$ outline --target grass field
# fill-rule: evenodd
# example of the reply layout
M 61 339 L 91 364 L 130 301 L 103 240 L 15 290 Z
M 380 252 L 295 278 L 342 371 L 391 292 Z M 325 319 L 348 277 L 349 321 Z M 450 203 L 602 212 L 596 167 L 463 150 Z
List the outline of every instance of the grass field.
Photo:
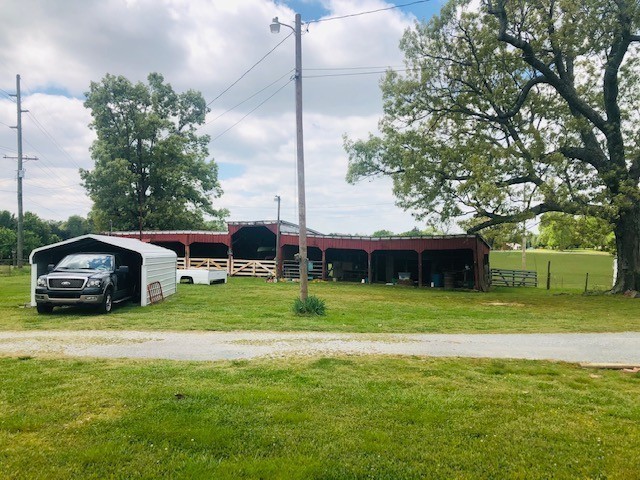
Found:
M 418 289 L 410 287 L 337 283 L 310 283 L 310 292 L 326 301 L 328 314 L 322 317 L 299 317 L 292 314 L 291 307 L 300 287 L 295 283 L 267 283 L 262 279 L 232 278 L 226 285 L 179 285 L 178 293 L 159 304 L 147 307 L 129 305 L 117 308 L 110 315 L 99 315 L 92 311 L 74 308 L 56 309 L 52 315 L 38 315 L 34 308 L 23 308 L 29 301 L 29 278 L 27 274 L 0 275 L 0 330 L 56 329 L 214 330 L 275 330 L 279 331 L 302 330 L 360 332 L 432 332 L 436 333 L 475 332 L 592 332 L 640 330 L 640 301 L 620 296 L 602 295 L 588 295 L 531 288 L 510 289 L 504 288 L 487 293 L 468 291 L 445 291 L 437 289 Z
M 241 478 L 326 479 L 377 478 L 386 479 L 439 478 L 546 478 L 563 479 L 586 478 L 634 479 L 640 476 L 640 375 L 609 371 L 585 370 L 571 365 L 524 361 L 344 357 L 207 363 L 22 359 L 0 359 L 3 381 L 0 390 L 0 479 L 199 478 Z
M 352 356 L 212 362 L 188 362 L 60 359 L 52 353 L 50 358 L 0 358 L 0 479 L 206 478 L 359 479 L 597 478 L 640 479 L 640 374 L 584 369 L 568 364 L 527 361 Z M 258 279 L 232 278 L 227 285 L 179 285 L 178 294 L 150 307 L 122 306 L 107 316 L 80 309 L 57 309 L 53 315 L 38 315 L 34 309 L 23 307 L 29 300 L 29 273 L 6 270 L 0 276 L 0 330 L 72 329 L 199 330 L 313 330 L 367 332 L 519 332 L 640 331 L 640 301 L 620 296 L 578 294 L 576 290 L 500 289 L 487 293 L 355 284 L 312 283 L 309 291 L 327 301 L 327 317 L 296 317 L 290 309 L 299 287 L 293 283 L 270 284 Z
M 551 262 L 551 290 L 576 289 L 584 290 L 587 272 L 589 276 L 588 290 L 606 290 L 611 288 L 613 275 L 613 256 L 607 253 L 581 250 L 560 252 L 551 250 L 526 250 L 526 270 L 536 270 L 538 274 L 539 288 L 546 288 L 548 262 Z M 490 255 L 491 268 L 522 269 L 522 253 L 518 251 L 492 251 Z

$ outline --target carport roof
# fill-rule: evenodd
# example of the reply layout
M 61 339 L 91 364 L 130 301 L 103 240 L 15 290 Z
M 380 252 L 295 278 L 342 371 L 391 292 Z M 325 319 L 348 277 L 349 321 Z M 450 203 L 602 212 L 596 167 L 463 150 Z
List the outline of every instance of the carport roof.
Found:
M 104 244 L 123 249 L 139 253 L 144 258 L 176 258 L 176 253 L 171 250 L 135 239 L 102 235 L 88 234 L 41 247 L 34 249 L 31 253 L 29 262 L 33 263 L 34 256 L 41 252 L 61 247 L 69 246 L 75 243 L 91 248 L 95 245 L 95 250 L 99 250 L 99 244 Z

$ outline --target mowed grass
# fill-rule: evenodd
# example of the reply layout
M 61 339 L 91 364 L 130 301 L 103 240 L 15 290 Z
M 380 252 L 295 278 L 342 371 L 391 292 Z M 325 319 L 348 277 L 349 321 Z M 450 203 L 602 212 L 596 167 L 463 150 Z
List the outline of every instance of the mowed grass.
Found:
M 526 269 L 537 271 L 539 288 L 546 288 L 548 262 L 551 262 L 550 268 L 551 278 L 550 286 L 553 291 L 568 289 L 580 289 L 584 291 L 587 273 L 589 276 L 587 290 L 606 290 L 611 288 L 613 277 L 613 257 L 610 253 L 580 250 L 559 252 L 551 250 L 526 250 Z M 490 255 L 491 268 L 522 269 L 522 251 L 492 251 Z
M 384 479 L 443 478 L 549 478 L 560 479 L 591 478 L 632 479 L 640 477 L 640 375 L 611 371 L 586 370 L 572 365 L 527 361 L 351 357 L 202 363 L 197 362 L 0 359 L 0 479 L 201 478 L 260 478 L 307 479 L 380 478 Z
M 530 288 L 502 288 L 486 293 L 470 291 L 447 291 L 436 289 L 342 283 L 310 283 L 310 293 L 326 301 L 328 315 L 317 317 L 298 317 L 292 311 L 293 302 L 299 292 L 299 285 L 293 282 L 267 283 L 261 279 L 232 277 L 226 285 L 178 285 L 178 293 L 155 305 L 142 307 L 130 304 L 118 307 L 110 315 L 99 315 L 91 310 L 76 308 L 55 308 L 53 315 L 38 315 L 34 308 L 24 308 L 29 301 L 29 275 L 15 273 L 0 277 L 0 330 L 67 329 L 190 330 L 238 330 L 384 332 L 480 333 L 489 332 L 607 332 L 640 330 L 640 300 L 610 295 L 583 295 L 576 291 L 558 291 Z

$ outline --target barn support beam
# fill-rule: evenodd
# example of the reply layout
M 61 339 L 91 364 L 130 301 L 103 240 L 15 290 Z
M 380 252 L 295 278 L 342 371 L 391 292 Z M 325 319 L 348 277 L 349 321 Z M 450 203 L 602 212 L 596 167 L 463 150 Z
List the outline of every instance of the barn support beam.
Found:
M 327 280 L 327 273 L 326 254 L 326 250 L 323 249 L 321 250 L 322 254 L 322 280 L 325 281 Z
M 367 252 L 367 274 L 368 284 L 372 284 L 373 279 L 372 264 L 372 252 L 368 251 Z
M 422 252 L 418 250 L 418 286 L 419 288 L 423 286 L 423 279 L 422 258 Z
M 185 268 L 190 268 L 190 244 L 186 243 L 184 243 L 185 251 Z

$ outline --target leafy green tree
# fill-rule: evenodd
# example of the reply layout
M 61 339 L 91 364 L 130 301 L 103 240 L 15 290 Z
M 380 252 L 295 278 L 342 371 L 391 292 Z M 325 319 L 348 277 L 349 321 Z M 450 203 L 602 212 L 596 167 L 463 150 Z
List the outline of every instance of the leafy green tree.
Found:
M 563 250 L 573 248 L 596 249 L 612 251 L 616 248 L 612 242 L 613 232 L 612 227 L 609 223 L 599 218 L 582 216 L 576 216 L 555 212 L 550 212 L 542 215 L 539 228 L 540 232 L 538 240 L 540 245 L 554 249 Z
M 63 232 L 63 238 L 67 239 L 88 234 L 93 232 L 93 226 L 91 221 L 82 217 L 78 215 L 72 215 L 62 224 L 61 228 Z
M 514 244 L 521 244 L 522 240 L 523 228 L 522 224 L 512 223 L 505 223 L 488 227 L 482 229 L 482 235 L 493 249 L 509 249 Z M 473 230 L 474 227 L 480 223 L 486 221 L 486 218 L 473 218 L 459 222 L 460 226 L 467 231 Z M 531 232 L 527 232 L 527 242 L 530 246 L 532 242 L 533 236 Z
M 572 215 L 568 215 L 556 212 L 549 212 L 542 216 L 539 226 L 540 234 L 538 238 L 539 245 L 552 249 L 560 250 L 564 250 L 572 248 L 577 248 L 576 239 L 577 241 L 577 223 L 575 219 Z
M 3 227 L 14 230 L 17 228 L 17 220 L 15 215 L 6 210 L 0 211 L 0 227 Z
M 0 226 L 0 258 L 4 259 L 8 259 L 12 258 L 12 253 L 16 251 L 17 245 L 17 236 L 15 231 L 11 229 L 4 226 Z
M 377 238 L 393 236 L 394 234 L 392 231 L 384 229 L 376 231 L 370 236 Z
M 640 122 L 636 121 L 640 105 L 640 62 L 639 47 L 640 3 L 636 0 L 526 0 L 483 0 L 477 9 L 468 0 L 451 0 L 436 17 L 407 31 L 401 42 L 408 70 L 404 75 L 389 71 L 382 84 L 384 116 L 380 123 L 381 136 L 358 141 L 344 139 L 350 162 L 347 178 L 352 183 L 366 176 L 393 175 L 394 191 L 403 207 L 448 219 L 467 212 L 486 219 L 473 227 L 472 232 L 503 223 L 520 222 L 549 211 L 600 218 L 613 224 L 616 241 L 619 273 L 613 292 L 640 288 Z
M 93 120 L 90 126 L 97 132 L 97 139 L 90 149 L 96 166 L 92 171 L 80 170 L 83 184 L 94 203 L 91 216 L 97 230 L 117 229 L 122 230 L 203 228 L 206 215 L 220 220 L 225 212 L 213 209 L 210 197 L 219 197 L 222 193 L 217 177 L 217 166 L 213 160 L 207 161 L 209 136 L 197 134 L 197 128 L 204 123 L 208 109 L 201 93 L 191 90 L 177 94 L 160 74 L 153 73 L 148 76 L 148 84 L 133 83 L 121 76 L 106 75 L 100 82 L 92 82 L 84 105 L 91 110 Z

